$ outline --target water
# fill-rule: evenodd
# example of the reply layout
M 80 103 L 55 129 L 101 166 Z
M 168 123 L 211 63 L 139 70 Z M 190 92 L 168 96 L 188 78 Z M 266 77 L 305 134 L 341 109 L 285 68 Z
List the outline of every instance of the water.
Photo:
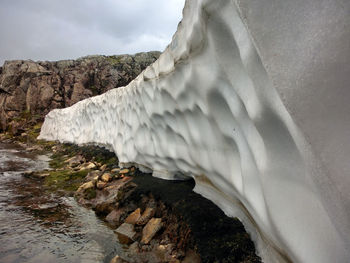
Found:
M 48 168 L 47 156 L 37 156 L 26 153 L 20 148 L 7 144 L 0 143 L 0 263 L 16 263 L 31 262 L 35 263 L 76 262 L 109 262 L 112 257 L 117 254 L 122 254 L 123 249 L 118 242 L 115 234 L 102 221 L 97 218 L 93 212 L 78 205 L 72 197 L 67 197 L 43 190 L 42 183 L 39 179 L 26 178 L 21 175 L 22 171 L 33 170 L 40 170 Z

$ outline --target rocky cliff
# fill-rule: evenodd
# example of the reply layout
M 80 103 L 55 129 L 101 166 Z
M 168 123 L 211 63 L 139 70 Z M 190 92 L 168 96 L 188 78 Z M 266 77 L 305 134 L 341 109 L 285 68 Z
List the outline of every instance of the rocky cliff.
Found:
M 150 64 L 156 60 L 159 56 L 160 52 L 150 52 L 131 55 L 105 56 L 89 56 L 73 60 L 66 60 L 54 62 L 38 62 L 18 60 L 16 61 L 6 61 L 0 69 L 0 130 L 7 130 L 10 126 L 14 133 L 16 133 L 19 125 L 18 121 L 22 119 L 28 119 L 29 115 L 31 120 L 39 120 L 52 109 L 70 106 L 81 100 L 92 96 L 101 94 L 113 88 L 125 86 L 146 68 Z

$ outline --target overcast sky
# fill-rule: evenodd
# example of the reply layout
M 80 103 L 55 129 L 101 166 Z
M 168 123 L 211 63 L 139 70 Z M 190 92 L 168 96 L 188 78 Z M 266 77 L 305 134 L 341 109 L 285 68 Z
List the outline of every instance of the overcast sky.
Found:
M 87 55 L 100 54 L 106 55 L 132 53 L 144 51 L 157 50 L 162 51 L 170 42 L 173 35 L 182 16 L 182 10 L 185 0 L 0 0 L 0 67 L 5 60 L 16 59 L 49 60 L 55 60 L 75 58 Z

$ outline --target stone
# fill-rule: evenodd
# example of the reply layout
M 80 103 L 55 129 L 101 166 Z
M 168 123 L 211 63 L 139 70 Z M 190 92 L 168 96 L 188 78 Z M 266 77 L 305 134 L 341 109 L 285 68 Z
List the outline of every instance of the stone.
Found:
M 130 172 L 129 169 L 124 169 L 120 171 L 119 170 L 119 174 L 123 174 L 124 175 L 129 173 Z
M 95 186 L 94 182 L 90 181 L 88 182 L 83 184 L 78 188 L 77 192 L 79 193 L 84 191 L 88 189 L 94 188 Z
M 105 173 L 101 176 L 101 180 L 105 182 L 108 182 L 112 180 L 111 174 L 109 173 Z
M 133 240 L 134 242 L 137 235 L 137 234 L 134 229 L 134 227 L 132 224 L 124 223 L 122 225 L 117 228 L 115 232 L 118 234 L 118 237 L 121 242 L 122 243 L 124 244 L 131 243 Z
M 137 220 L 136 224 L 139 225 L 144 225 L 154 216 L 155 212 L 155 208 L 149 207 L 147 207 L 144 212 L 143 212 L 141 217 Z
M 146 244 L 148 244 L 156 234 L 162 227 L 162 219 L 160 218 L 153 218 L 149 220 L 149 221 L 143 229 L 141 243 Z
M 85 168 L 88 169 L 92 169 L 96 168 L 96 165 L 94 163 L 91 162 L 87 163 L 87 164 Z
M 137 221 L 138 221 L 141 216 L 141 210 L 142 209 L 138 208 L 130 214 L 126 219 L 125 222 L 131 224 L 135 225 Z
M 115 209 L 109 213 L 106 217 L 107 218 L 105 218 L 107 222 L 113 225 L 115 225 L 119 223 L 120 222 L 120 218 L 121 216 L 124 212 L 124 210 L 122 209 Z

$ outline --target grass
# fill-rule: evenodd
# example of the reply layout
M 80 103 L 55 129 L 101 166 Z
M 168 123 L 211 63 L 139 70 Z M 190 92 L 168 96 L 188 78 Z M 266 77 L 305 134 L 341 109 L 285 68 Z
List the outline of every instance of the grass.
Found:
M 67 170 L 61 170 L 59 171 L 51 171 L 49 177 L 48 175 L 45 179 L 45 184 L 49 189 L 54 190 L 61 190 L 61 189 L 66 191 L 73 192 L 77 190 L 90 170 L 75 171 Z

